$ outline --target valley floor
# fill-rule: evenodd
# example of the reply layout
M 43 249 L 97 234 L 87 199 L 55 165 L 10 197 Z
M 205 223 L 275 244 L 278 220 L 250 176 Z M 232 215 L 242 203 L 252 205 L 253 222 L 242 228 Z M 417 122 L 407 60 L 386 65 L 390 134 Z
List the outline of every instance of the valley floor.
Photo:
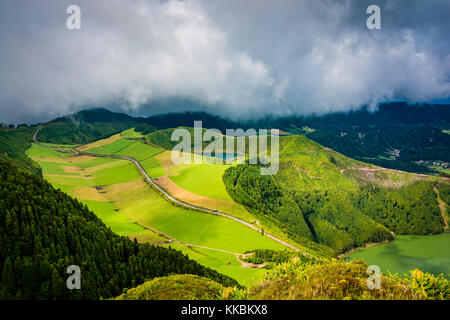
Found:
M 182 251 L 195 260 L 224 274 L 231 276 L 244 285 L 250 285 L 259 281 L 265 273 L 265 269 L 244 268 L 235 255 L 256 249 L 286 249 L 282 245 L 241 224 L 229 219 L 185 209 L 171 204 L 145 183 L 134 165 L 125 160 L 65 154 L 33 144 L 26 154 L 41 166 L 44 177 L 55 187 L 77 198 L 85 204 L 108 226 L 116 233 L 153 244 L 170 246 Z M 229 212 L 249 222 L 255 221 L 251 214 L 229 197 L 222 183 L 218 183 L 226 166 L 204 165 L 191 171 L 186 168 L 173 168 L 161 165 L 167 163 L 167 154 L 158 149 L 134 140 L 123 139 L 119 134 L 77 149 L 84 151 L 119 154 L 132 156 L 138 159 L 147 172 L 154 177 L 165 177 L 166 181 L 170 181 L 176 197 L 191 202 L 189 195 L 194 195 L 192 204 Z

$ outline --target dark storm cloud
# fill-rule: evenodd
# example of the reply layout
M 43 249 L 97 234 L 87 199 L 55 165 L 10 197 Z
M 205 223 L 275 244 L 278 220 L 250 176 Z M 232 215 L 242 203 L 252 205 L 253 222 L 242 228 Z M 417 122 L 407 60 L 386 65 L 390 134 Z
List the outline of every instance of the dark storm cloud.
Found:
M 393 99 L 403 99 L 413 102 L 424 102 L 450 96 L 450 25 L 450 2 L 393 0 L 381 1 L 254 0 L 170 1 L 122 0 L 71 1 L 51 0 L 31 1 L 1 0 L 0 5 L 0 120 L 4 122 L 41 120 L 88 106 L 114 105 L 125 110 L 137 112 L 142 105 L 148 106 L 154 100 L 175 96 L 197 101 L 209 111 L 234 118 L 276 115 L 320 113 L 358 108 L 365 103 L 375 107 L 378 102 Z M 66 9 L 69 4 L 79 4 L 82 11 L 82 28 L 78 31 L 68 31 L 65 25 Z M 366 27 L 366 8 L 371 4 L 380 5 L 382 12 L 382 30 L 369 31 Z M 152 113 L 170 110 L 149 109 Z

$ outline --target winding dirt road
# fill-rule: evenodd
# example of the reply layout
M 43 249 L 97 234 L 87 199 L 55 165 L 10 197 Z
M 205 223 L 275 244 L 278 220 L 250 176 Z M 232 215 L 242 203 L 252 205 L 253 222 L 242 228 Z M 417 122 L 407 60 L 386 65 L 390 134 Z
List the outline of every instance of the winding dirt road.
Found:
M 215 215 L 230 219 L 242 224 L 261 233 L 261 230 L 251 224 L 225 213 L 214 210 L 207 209 L 195 206 L 181 201 L 175 198 L 157 184 L 147 173 L 138 161 L 132 157 L 109 154 L 100 154 L 81 151 L 69 150 L 63 150 L 55 147 L 51 147 L 43 144 L 37 140 L 37 135 L 42 128 L 42 126 L 38 128 L 33 136 L 33 141 L 40 146 L 45 148 L 64 153 L 67 153 L 77 155 L 84 155 L 94 157 L 102 157 L 118 159 L 130 161 L 134 164 L 144 177 L 146 181 L 159 191 L 161 195 L 171 202 L 178 205 L 197 211 Z M 263 235 L 295 251 L 299 251 L 297 248 L 266 232 Z M 302 254 L 309 257 L 311 257 L 305 253 Z

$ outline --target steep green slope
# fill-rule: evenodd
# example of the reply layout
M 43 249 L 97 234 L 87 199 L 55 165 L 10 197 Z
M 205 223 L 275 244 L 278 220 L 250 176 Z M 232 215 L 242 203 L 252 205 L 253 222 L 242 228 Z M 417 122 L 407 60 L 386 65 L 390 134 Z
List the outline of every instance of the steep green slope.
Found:
M 29 158 L 25 155 L 25 151 L 31 146 L 32 137 L 36 127 L 22 127 L 16 129 L 4 128 L 0 128 L 0 158 L 6 159 L 12 162 L 18 167 L 23 170 L 39 175 L 42 173 L 40 167 Z
M 443 222 L 433 185 L 436 180 L 445 183 L 443 179 L 433 177 L 421 176 L 380 168 L 350 159 L 338 153 L 323 147 L 303 136 L 290 136 L 280 138 L 280 169 L 275 176 L 261 176 L 257 166 L 241 165 L 227 169 L 223 179 L 229 193 L 236 201 L 245 205 L 262 220 L 277 224 L 299 243 L 301 238 L 314 241 L 332 248 L 337 253 L 369 243 L 392 239 L 391 231 L 400 234 L 427 234 L 443 232 Z
M 134 242 L 127 238 L 116 235 L 109 229 L 84 205 L 60 191 L 55 189 L 47 182 L 36 176 L 19 171 L 7 162 L 0 161 L 0 263 L 1 276 L 0 285 L 0 299 L 94 299 L 116 296 L 125 288 L 132 287 L 154 277 L 158 277 L 176 273 L 189 273 L 207 277 L 228 286 L 238 285 L 235 280 L 202 266 L 176 250 Z M 66 270 L 69 265 L 78 265 L 81 269 L 81 290 L 68 290 L 65 281 L 68 277 Z

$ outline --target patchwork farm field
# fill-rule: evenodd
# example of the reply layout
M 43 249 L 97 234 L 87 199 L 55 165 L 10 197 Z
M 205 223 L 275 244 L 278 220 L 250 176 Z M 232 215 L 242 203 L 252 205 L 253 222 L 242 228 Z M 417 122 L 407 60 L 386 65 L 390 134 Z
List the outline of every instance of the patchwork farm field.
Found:
M 132 128 L 127 130 L 126 130 L 120 133 L 121 136 L 125 138 L 140 138 L 144 136 L 139 132 L 136 132 L 134 128 Z
M 26 154 L 40 165 L 45 179 L 61 190 L 75 197 L 85 204 L 108 226 L 117 234 L 160 245 L 170 245 L 179 249 L 201 263 L 233 277 L 246 286 L 260 280 L 265 272 L 265 269 L 243 268 L 235 256 L 255 249 L 272 249 L 285 250 L 284 246 L 237 222 L 230 219 L 186 209 L 172 205 L 147 185 L 134 165 L 130 161 L 116 159 L 85 156 L 77 156 L 61 153 L 33 144 Z M 243 218 L 248 221 L 254 221 L 253 216 L 229 197 L 222 182 L 221 177 L 227 166 L 215 165 L 191 165 L 176 167 L 164 166 L 168 152 L 134 139 L 124 139 L 122 135 L 116 135 L 76 149 L 88 152 L 121 155 L 135 157 L 153 178 L 167 179 L 184 191 L 203 198 L 206 208 L 208 203 L 212 206 Z
M 149 240 L 157 241 L 162 239 L 158 236 L 138 225 L 122 214 L 117 212 L 117 208 L 108 197 L 102 189 L 103 185 L 118 183 L 132 179 L 139 179 L 140 177 L 133 165 L 123 160 L 119 160 L 103 158 L 97 158 L 82 156 L 72 156 L 44 148 L 34 144 L 27 152 L 27 155 L 39 164 L 43 171 L 44 178 L 48 181 L 55 187 L 75 197 L 85 204 L 108 226 L 115 232 L 120 235 L 128 236 L 139 235 Z
M 181 251 L 193 259 L 204 265 L 216 270 L 233 278 L 241 284 L 245 286 L 250 286 L 261 282 L 264 278 L 267 269 L 243 268 L 234 254 L 219 251 L 211 250 L 195 247 L 189 247 L 175 243 L 164 245 Z
M 159 154 L 155 157 L 164 168 L 165 172 L 165 176 L 161 179 L 156 180 L 158 184 L 179 199 L 190 203 L 199 206 L 228 213 L 245 221 L 251 223 L 255 223 L 255 218 L 241 205 L 232 200 L 228 193 L 222 180 L 223 173 L 231 165 L 208 164 L 185 164 L 175 165 L 171 159 L 171 151 L 166 151 Z

